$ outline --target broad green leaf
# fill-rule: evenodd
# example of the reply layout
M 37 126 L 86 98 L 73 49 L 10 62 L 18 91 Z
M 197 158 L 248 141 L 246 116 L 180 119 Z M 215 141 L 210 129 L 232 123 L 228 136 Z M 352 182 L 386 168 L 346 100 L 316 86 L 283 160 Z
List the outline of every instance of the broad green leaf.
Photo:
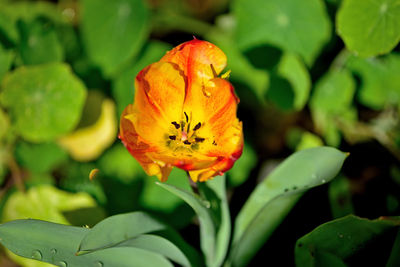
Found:
M 332 212 L 333 218 L 339 218 L 354 213 L 354 210 L 351 197 L 350 184 L 349 180 L 345 176 L 340 176 L 332 181 L 329 186 L 329 190 L 328 195 L 329 193 L 330 204 Z
M 143 0 L 117 0 L 113 1 L 103 0 L 83 0 L 81 4 L 82 12 L 81 32 L 85 47 L 90 59 L 102 69 L 103 73 L 107 76 L 114 75 L 120 66 L 138 54 L 148 35 L 148 21 L 149 13 Z
M 199 219 L 200 223 L 200 245 L 203 252 L 206 258 L 206 262 L 207 266 L 214 266 L 216 243 L 216 228 L 212 216 L 210 209 L 211 205 L 207 200 L 199 198 L 199 197 L 191 192 L 187 191 L 165 183 L 156 183 L 161 187 L 169 191 L 179 197 L 187 203 L 196 213 Z
M 323 142 L 320 137 L 307 131 L 303 133 L 301 139 L 296 148 L 297 151 L 307 149 L 316 147 L 323 146 Z
M 0 43 L 0 82 L 5 74 L 7 73 L 11 66 L 14 58 L 14 52 L 11 50 L 7 50 L 2 47 Z
M 132 247 L 115 247 L 77 256 L 76 252 L 81 240 L 90 230 L 85 228 L 69 226 L 42 221 L 34 220 L 17 220 L 0 225 L 0 233 L 1 243 L 15 253 L 24 257 L 51 263 L 60 267 L 73 266 L 110 266 L 129 267 L 127 266 L 148 267 L 154 266 L 163 267 L 171 267 L 173 266 L 169 261 L 159 254 L 143 249 Z M 29 235 L 29 239 L 25 238 Z
M 131 213 L 121 214 L 109 217 L 94 226 L 91 230 L 82 240 L 79 246 L 78 252 L 90 252 L 114 246 L 128 239 L 134 238 L 140 235 L 157 231 L 165 230 L 166 226 L 160 222 L 143 212 L 133 212 Z
M 8 131 L 10 126 L 10 122 L 8 117 L 6 113 L 0 108 L 0 141 L 5 137 Z
M 45 1 L 7 1 L 9 2 L 0 3 L 0 29 L 4 34 L 7 41 L 16 45 L 19 41 L 19 35 L 17 25 L 17 21 L 26 21 L 24 22 L 32 21 L 39 17 L 43 17 L 51 20 L 56 23 L 61 24 L 67 23 L 67 18 L 63 15 L 62 10 L 57 8 L 57 6 L 53 3 Z
M 183 266 L 191 266 L 188 260 L 185 255 L 181 252 L 179 248 L 170 241 L 160 236 L 147 234 L 143 234 L 131 239 L 129 239 L 118 244 L 117 243 L 117 247 L 134 247 L 143 249 L 157 253 L 161 254 L 165 257 L 170 259 Z
M 288 146 L 293 150 L 297 151 L 316 147 L 323 146 L 323 142 L 320 137 L 312 133 L 296 127 L 293 127 L 288 133 L 286 137 L 286 141 Z
M 116 140 L 118 126 L 117 125 L 117 120 L 115 114 L 115 103 L 110 99 L 103 97 L 100 103 L 101 108 L 99 117 L 94 123 L 88 126 L 80 128 L 69 134 L 60 138 L 58 142 L 61 146 L 67 150 L 73 159 L 84 162 L 96 159 L 103 153 L 106 148 L 110 146 Z M 91 94 L 88 97 L 89 103 Z M 85 111 L 82 115 L 85 116 Z
M 345 262 L 347 258 L 355 253 L 369 242 L 371 242 L 376 238 L 392 231 L 396 232 L 400 225 L 400 218 L 381 218 L 374 220 L 364 219 L 351 215 L 320 225 L 311 232 L 299 239 L 296 244 L 295 253 L 296 266 L 326 266 L 333 261 L 342 264 L 337 266 L 347 266 Z
M 26 193 L 18 191 L 12 194 L 7 201 L 3 209 L 2 220 L 6 222 L 12 220 L 29 218 L 45 220 L 57 223 L 69 224 L 69 223 L 62 213 L 65 212 L 85 208 L 91 208 L 96 206 L 96 202 L 87 193 L 71 193 L 60 190 L 50 185 L 40 185 L 29 189 Z
M 351 0 L 344 0 L 341 5 L 337 14 L 336 19 L 337 32 L 345 42 L 347 48 L 352 51 L 361 56 L 366 57 L 374 56 L 390 52 L 396 46 L 400 39 L 400 21 L 398 18 L 400 15 L 400 0 L 371 0 L 367 1 Z
M 400 69 L 400 54 L 396 53 L 397 54 L 391 54 L 381 58 L 369 59 L 363 59 L 356 57 L 352 57 L 348 60 L 347 65 L 352 71 L 361 76 L 362 81 L 360 90 L 358 96 L 360 102 L 365 105 L 376 110 L 380 110 L 389 105 L 399 105 L 400 101 L 400 78 L 398 74 Z
M 11 114 L 11 118 L 15 125 L 16 130 L 25 140 L 33 142 L 39 142 L 48 141 L 67 133 L 75 127 L 79 120 L 86 95 L 86 90 L 84 85 L 71 71 L 68 65 L 57 63 L 51 63 L 49 64 L 25 67 L 21 67 L 6 75 L 3 80 L 1 86 L 0 102 L 4 107 L 8 108 Z
M 140 53 L 140 57 L 128 68 L 126 69 L 115 78 L 112 83 L 112 94 L 116 100 L 118 112 L 119 116 L 127 105 L 133 103 L 134 95 L 134 81 L 136 76 L 139 72 L 141 70 L 148 65 L 157 61 L 169 50 L 172 48 L 169 44 L 161 42 L 151 41 L 144 48 L 144 50 Z
M 300 55 L 308 65 L 312 64 L 324 45 L 329 39 L 331 35 L 331 24 L 322 0 L 305 0 L 301 1 L 293 0 L 235 0 L 233 4 L 233 11 L 237 19 L 237 26 L 236 39 L 240 48 L 246 50 L 252 47 L 264 44 L 269 44 L 280 48 L 285 51 L 294 53 Z
M 141 178 L 141 177 L 146 175 L 143 170 L 139 163 L 135 160 L 125 147 L 120 143 L 118 143 L 106 151 L 99 160 L 98 163 L 100 171 L 106 176 L 115 179 L 117 179 L 126 184 L 128 184 L 133 181 Z
M 20 32 L 20 39 L 18 49 L 23 62 L 27 65 L 47 63 L 50 62 L 58 62 L 63 61 L 64 55 L 63 49 L 57 37 L 54 25 L 49 21 L 42 19 L 37 19 L 30 22 L 21 21 L 17 24 Z
M 256 153 L 252 147 L 248 144 L 246 144 L 245 143 L 243 152 L 241 156 L 235 163 L 231 170 L 227 172 L 228 184 L 234 187 L 238 186 L 246 181 L 250 174 L 250 171 L 256 166 L 257 162 L 257 157 Z
M 22 142 L 17 143 L 15 150 L 15 155 L 18 162 L 21 166 L 28 169 L 33 172 L 40 173 L 50 172 L 56 167 L 67 160 L 68 157 L 66 152 L 54 143 L 31 144 L 26 142 L 20 141 Z
M 355 108 L 352 105 L 356 85 L 354 79 L 349 71 L 344 69 L 339 71 L 333 70 L 324 75 L 317 83 L 313 94 L 310 101 L 310 106 L 314 123 L 315 123 L 317 130 L 322 134 L 329 145 L 338 146 L 340 142 L 340 135 L 337 125 L 338 119 L 348 121 L 355 121 L 357 116 Z
M 293 106 L 295 110 L 301 110 L 307 102 L 309 94 L 311 87 L 311 79 L 307 69 L 301 59 L 294 54 L 290 53 L 285 53 L 282 58 L 277 68 L 278 68 L 277 72 L 283 77 L 287 79 L 291 85 L 294 91 L 294 101 Z
M 233 241 L 233 248 L 230 255 L 230 262 L 235 266 L 245 266 L 251 258 L 268 238 L 294 205 L 304 191 L 327 182 L 334 178 L 339 171 L 347 154 L 330 147 L 318 147 L 299 151 L 295 153 L 278 166 L 263 182 L 259 184 L 250 196 L 236 218 Z
M 143 190 L 140 197 L 140 201 L 142 206 L 148 209 L 155 211 L 159 211 L 167 214 L 171 214 L 178 206 L 184 203 L 181 198 L 167 191 L 156 184 L 158 180 L 156 177 L 148 177 L 145 174 L 144 179 L 144 183 Z M 189 182 L 188 177 L 185 171 L 175 168 L 174 168 L 170 174 L 170 178 L 165 182 L 168 184 L 185 190 L 190 192 L 191 188 Z M 187 214 L 183 214 L 183 216 L 187 216 Z M 175 216 L 179 216 L 178 214 Z

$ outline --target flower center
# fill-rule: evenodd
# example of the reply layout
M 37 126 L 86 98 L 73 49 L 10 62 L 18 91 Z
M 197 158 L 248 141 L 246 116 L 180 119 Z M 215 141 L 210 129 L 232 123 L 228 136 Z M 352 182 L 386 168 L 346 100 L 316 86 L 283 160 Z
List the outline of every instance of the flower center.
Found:
M 166 142 L 168 147 L 174 151 L 185 150 L 198 150 L 199 144 L 204 142 L 207 139 L 198 135 L 198 130 L 205 124 L 200 122 L 196 123 L 193 123 L 191 115 L 189 118 L 188 113 L 184 112 L 182 118 L 182 119 L 179 123 L 175 121 L 171 122 L 171 128 L 169 133 L 166 137 Z

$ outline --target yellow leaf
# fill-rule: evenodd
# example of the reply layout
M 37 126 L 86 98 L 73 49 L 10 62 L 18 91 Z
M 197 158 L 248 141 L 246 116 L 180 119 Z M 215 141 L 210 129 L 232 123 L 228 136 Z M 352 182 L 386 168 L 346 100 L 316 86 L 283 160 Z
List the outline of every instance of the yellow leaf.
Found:
M 89 161 L 95 159 L 101 155 L 103 151 L 113 143 L 117 134 L 117 122 L 115 114 L 115 105 L 113 101 L 109 99 L 104 99 L 101 108 L 101 114 L 97 121 L 92 125 L 79 129 L 69 135 L 66 136 L 59 139 L 58 143 L 70 153 L 71 157 L 78 161 Z

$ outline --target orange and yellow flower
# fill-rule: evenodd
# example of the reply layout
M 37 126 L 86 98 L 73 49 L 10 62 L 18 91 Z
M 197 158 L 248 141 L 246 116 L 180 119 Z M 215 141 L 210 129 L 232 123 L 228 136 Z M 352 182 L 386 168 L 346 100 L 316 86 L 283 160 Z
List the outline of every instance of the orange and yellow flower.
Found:
M 236 116 L 237 106 L 239 100 L 235 95 L 233 86 L 226 80 L 218 76 L 226 65 L 226 56 L 219 48 L 208 42 L 195 39 L 178 46 L 168 52 L 161 60 L 146 67 L 138 74 L 135 80 L 135 96 L 134 103 L 126 107 L 121 117 L 120 130 L 120 138 L 126 147 L 142 166 L 148 175 L 155 175 L 162 181 L 166 181 L 173 167 L 177 167 L 188 171 L 192 181 L 205 181 L 215 176 L 222 174 L 231 168 L 236 160 L 241 156 L 243 148 L 243 141 L 242 124 Z

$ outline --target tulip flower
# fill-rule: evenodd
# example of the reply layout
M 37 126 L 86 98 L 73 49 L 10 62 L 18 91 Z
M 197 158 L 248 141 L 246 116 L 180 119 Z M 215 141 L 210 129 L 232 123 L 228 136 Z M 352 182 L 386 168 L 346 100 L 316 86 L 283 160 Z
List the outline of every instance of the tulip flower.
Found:
M 187 171 L 194 182 L 207 180 L 215 176 L 220 175 L 232 168 L 235 161 L 241 156 L 243 148 L 243 141 L 242 124 L 236 116 L 237 106 L 239 100 L 235 94 L 233 86 L 223 77 L 218 76 L 226 65 L 226 56 L 219 48 L 208 42 L 196 39 L 184 43 L 167 52 L 161 60 L 146 67 L 138 74 L 135 80 L 135 94 L 134 103 L 127 106 L 121 116 L 120 129 L 120 138 L 127 149 L 138 161 L 149 176 L 156 175 L 160 181 L 166 181 L 173 167 L 177 167 Z

